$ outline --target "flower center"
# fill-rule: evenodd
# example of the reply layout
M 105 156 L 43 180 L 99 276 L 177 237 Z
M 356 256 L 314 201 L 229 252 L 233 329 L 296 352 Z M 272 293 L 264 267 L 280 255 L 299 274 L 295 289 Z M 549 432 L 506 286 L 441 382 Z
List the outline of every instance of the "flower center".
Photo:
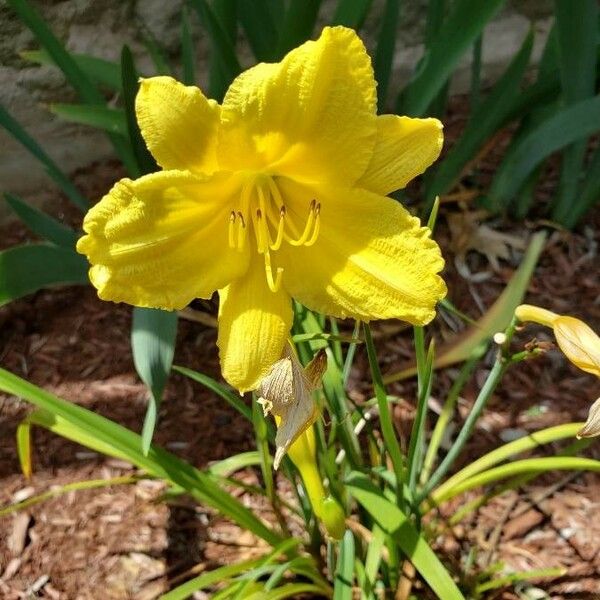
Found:
M 274 268 L 271 253 L 279 250 L 284 242 L 294 246 L 312 246 L 318 238 L 320 227 L 320 204 L 314 198 L 308 204 L 305 215 L 299 215 L 287 208 L 277 184 L 271 176 L 261 176 L 252 177 L 243 185 L 238 208 L 230 212 L 228 239 L 230 247 L 243 251 L 248 237 L 253 238 L 257 250 L 264 258 L 266 278 L 270 289 L 274 292 L 280 289 L 283 273 L 283 267 Z

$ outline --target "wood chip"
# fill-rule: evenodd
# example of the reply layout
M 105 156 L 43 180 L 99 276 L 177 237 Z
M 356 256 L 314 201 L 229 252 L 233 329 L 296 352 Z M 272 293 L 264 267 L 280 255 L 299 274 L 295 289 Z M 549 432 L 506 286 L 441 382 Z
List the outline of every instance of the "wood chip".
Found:
M 10 552 L 13 556 L 17 557 L 21 555 L 25 547 L 27 539 L 27 534 L 31 520 L 31 516 L 27 513 L 21 512 L 15 515 L 11 532 L 8 538 L 7 544 Z

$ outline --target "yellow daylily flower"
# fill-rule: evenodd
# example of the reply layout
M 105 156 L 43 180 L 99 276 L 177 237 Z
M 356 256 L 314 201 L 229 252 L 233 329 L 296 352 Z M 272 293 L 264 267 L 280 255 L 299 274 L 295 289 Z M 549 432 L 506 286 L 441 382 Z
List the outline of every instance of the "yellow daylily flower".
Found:
M 514 315 L 522 322 L 531 321 L 552 328 L 559 348 L 572 363 L 582 370 L 600 378 L 600 337 L 584 322 L 579 319 L 566 315 L 561 315 L 536 306 L 523 304 L 517 307 Z M 578 437 L 589 437 L 600 435 L 600 398 L 591 407 L 586 424 L 578 434 Z
M 420 326 L 430 321 L 447 288 L 438 274 L 445 263 L 429 232 L 397 202 L 386 196 L 420 174 L 438 157 L 443 141 L 440 121 L 376 114 L 376 93 L 371 62 L 359 37 L 350 28 L 325 28 L 320 37 L 293 50 L 279 63 L 257 65 L 238 76 L 227 91 L 222 105 L 207 99 L 198 88 L 185 86 L 166 76 L 143 79 L 136 100 L 137 118 L 146 144 L 163 171 L 134 180 L 122 179 L 87 215 L 77 249 L 91 261 L 90 278 L 102 299 L 170 310 L 180 309 L 197 297 L 209 298 L 217 289 L 220 297 L 218 345 L 224 378 L 241 391 L 255 389 L 281 355 L 292 321 L 292 297 L 310 308 L 334 316 L 362 319 L 398 318 Z

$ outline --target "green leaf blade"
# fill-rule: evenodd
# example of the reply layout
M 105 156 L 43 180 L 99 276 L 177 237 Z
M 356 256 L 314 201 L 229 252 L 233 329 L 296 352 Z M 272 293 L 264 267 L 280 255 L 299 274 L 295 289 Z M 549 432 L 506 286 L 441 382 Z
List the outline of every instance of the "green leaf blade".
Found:
M 7 130 L 13 137 L 17 141 L 27 149 L 31 155 L 39 161 L 44 167 L 49 176 L 53 179 L 73 204 L 80 209 L 86 211 L 89 207 L 89 203 L 69 179 L 50 157 L 16 120 L 9 113 L 0 103 L 0 126 Z
M 124 112 L 123 110 L 110 108 L 106 106 L 102 106 L 79 104 L 67 104 L 58 103 L 50 105 L 50 111 L 66 121 L 89 126 L 124 137 L 127 135 L 127 125 Z
M 352 600 L 353 594 L 353 584 L 354 576 L 353 576 L 355 556 L 355 549 L 354 536 L 350 530 L 346 530 L 340 544 L 339 557 L 336 570 L 334 582 L 334 591 L 333 600 Z
M 481 33 L 484 27 L 500 8 L 504 4 L 504 0 L 488 0 L 484 2 L 477 0 L 457 0 L 451 12 L 446 18 L 437 35 L 433 40 L 410 83 L 402 95 L 400 105 L 401 111 L 410 116 L 420 117 L 426 113 L 429 106 L 445 84 L 461 57 L 474 42 Z
M 565 147 L 600 130 L 600 95 L 587 100 L 582 101 L 560 111 L 549 118 L 536 128 L 510 151 L 498 170 L 489 192 L 489 203 L 496 210 L 506 206 L 516 195 L 524 182 L 533 170 L 546 158 L 552 153 Z
M 135 307 L 133 312 L 131 342 L 134 363 L 137 373 L 150 391 L 149 403 L 144 422 L 142 433 L 142 447 L 144 454 L 148 454 L 156 424 L 159 407 L 171 368 L 173 359 L 176 339 L 178 318 L 176 313 L 153 309 Z
M 431 181 L 427 187 L 427 199 L 430 205 L 436 196 L 446 193 L 459 176 L 465 165 L 474 158 L 480 147 L 501 127 L 505 124 L 511 114 L 511 104 L 518 97 L 520 90 L 519 85 L 527 67 L 533 46 L 533 33 L 529 32 L 520 49 L 511 62 L 490 93 L 472 115 L 464 132 L 440 165 Z
M 41 237 L 63 248 L 74 249 L 78 236 L 77 232 L 61 223 L 40 210 L 29 204 L 16 195 L 8 193 L 4 193 L 5 200 L 13 211 L 30 230 Z
M 465 600 L 463 596 L 449 573 L 436 555 L 405 514 L 394 504 L 385 498 L 380 490 L 363 474 L 353 472 L 346 479 L 347 488 L 354 497 L 384 531 L 390 535 L 402 550 L 437 596 L 442 600 Z
M 48 244 L 29 244 L 11 248 L 0 252 L 0 306 L 46 287 L 61 285 L 88 284 L 88 264 L 84 257 L 72 250 Z
M 197 500 L 213 507 L 245 529 L 249 530 L 272 546 L 279 544 L 282 540 L 281 536 L 269 528 L 249 509 L 244 506 L 235 498 L 219 487 L 212 476 L 197 469 L 168 452 L 153 445 L 145 456 L 141 449 L 141 437 L 125 428 L 80 406 L 67 402 L 48 392 L 5 370 L 0 368 L 0 389 L 5 392 L 20 397 L 41 409 L 45 420 L 38 423 L 51 431 L 96 451 L 128 461 L 153 476 L 161 478 L 186 491 Z

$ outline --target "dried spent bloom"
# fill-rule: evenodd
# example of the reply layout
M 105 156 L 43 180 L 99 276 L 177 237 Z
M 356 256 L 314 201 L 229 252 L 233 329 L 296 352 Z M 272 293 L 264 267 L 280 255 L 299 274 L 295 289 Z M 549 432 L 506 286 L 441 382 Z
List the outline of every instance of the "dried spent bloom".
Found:
M 600 397 L 592 405 L 588 413 L 588 417 L 585 424 L 577 434 L 577 438 L 586 438 L 600 436 Z
M 181 309 L 196 297 L 209 298 L 217 289 L 220 297 L 218 344 L 224 378 L 241 392 L 255 389 L 281 355 L 292 323 L 292 298 L 320 313 L 363 320 L 397 318 L 422 326 L 434 317 L 436 303 L 445 296 L 446 286 L 438 274 L 444 266 L 439 247 L 430 237 L 430 230 L 388 195 L 404 186 L 437 159 L 442 146 L 442 126 L 438 120 L 376 114 L 376 89 L 370 57 L 355 32 L 343 27 L 325 28 L 317 41 L 309 41 L 288 53 L 278 64 L 259 64 L 235 78 L 220 105 L 206 98 L 197 87 L 187 87 L 167 76 L 143 79 L 136 100 L 136 114 L 144 140 L 162 170 L 133 181 L 121 179 L 85 217 L 84 233 L 76 248 L 91 261 L 90 279 L 102 299 L 170 310 Z
M 284 352 L 284 357 L 276 362 L 269 373 L 261 382 L 257 389 L 258 401 L 263 407 L 265 416 L 272 413 L 276 418 L 278 428 L 275 441 L 276 451 L 273 468 L 277 469 L 285 453 L 297 438 L 312 425 L 319 413 L 312 394 L 321 384 L 321 379 L 326 369 L 327 363 L 326 353 L 322 349 L 304 369 L 298 361 L 293 349 L 286 345 Z
M 517 307 L 514 314 L 521 322 L 529 321 L 538 323 L 552 328 L 559 348 L 572 363 L 582 370 L 600 378 L 600 337 L 584 322 L 579 319 L 566 315 L 560 315 L 539 307 L 524 304 Z M 600 434 L 600 398 L 592 405 L 585 425 L 579 433 L 577 437 L 592 437 Z

